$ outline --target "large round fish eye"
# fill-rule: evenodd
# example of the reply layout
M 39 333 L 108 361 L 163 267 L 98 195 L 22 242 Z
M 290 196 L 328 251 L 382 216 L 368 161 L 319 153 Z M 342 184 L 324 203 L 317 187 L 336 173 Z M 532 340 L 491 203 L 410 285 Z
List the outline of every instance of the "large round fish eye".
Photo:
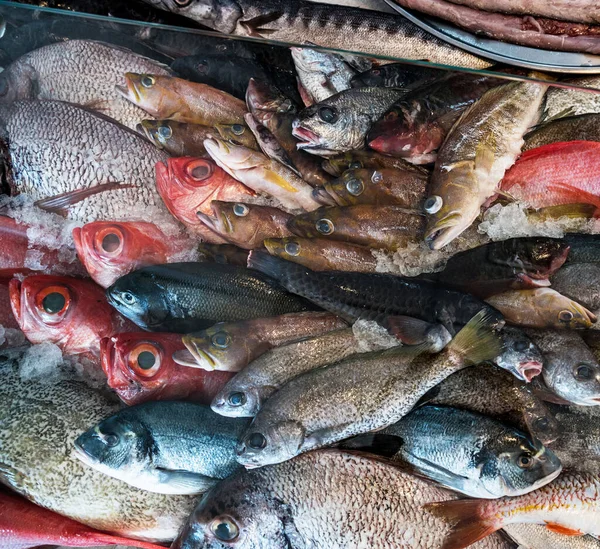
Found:
M 338 120 L 338 115 L 336 109 L 332 107 L 326 106 L 322 106 L 324 107 L 320 107 L 318 112 L 321 120 L 328 123 L 334 123 Z
M 166 140 L 172 137 L 173 133 L 171 127 L 165 124 L 158 127 L 158 133 L 161 138 Z
M 155 83 L 155 78 L 149 75 L 142 75 L 140 81 L 143 87 L 147 88 L 151 88 Z
M 195 181 L 203 181 L 212 175 L 214 168 L 212 164 L 206 160 L 200 159 L 190 162 L 186 168 L 187 174 Z
M 583 363 L 579 363 L 581 364 L 577 364 L 574 370 L 575 378 L 580 381 L 588 381 L 594 379 L 594 368 L 590 365 Z
M 245 132 L 245 128 L 243 125 L 239 124 L 233 124 L 231 127 L 232 132 L 236 135 L 241 135 Z
M 241 392 L 234 392 L 229 395 L 228 399 L 228 403 L 232 406 L 234 407 L 238 407 L 244 405 L 247 401 L 245 393 Z
M 572 312 L 567 310 L 563 310 L 559 312 L 558 317 L 560 321 L 565 322 L 570 322 L 573 318 L 574 316 Z
M 131 305 L 135 303 L 136 299 L 134 295 L 130 292 L 125 291 L 127 292 L 122 292 L 121 297 L 124 303 Z
M 209 528 L 211 532 L 219 541 L 230 542 L 236 539 L 239 535 L 239 528 L 233 519 L 227 516 L 222 516 L 214 519 L 211 523 Z
M 359 196 L 364 190 L 364 183 L 359 179 L 353 178 L 348 180 L 346 184 L 346 188 L 349 193 L 354 196 Z
M 430 214 L 434 214 L 438 212 L 442 207 L 443 201 L 441 197 L 436 195 L 433 195 L 426 200 L 424 204 L 424 209 L 426 213 Z
M 233 212 L 236 216 L 243 217 L 247 216 L 249 212 L 249 208 L 247 205 L 240 203 L 236 203 L 233 207 Z
M 298 243 L 294 242 L 288 242 L 287 244 L 286 242 L 284 249 L 287 254 L 291 256 L 295 256 L 299 255 L 300 251 L 300 246 Z
M 128 354 L 128 364 L 133 373 L 141 377 L 148 378 L 153 377 L 160 370 L 162 359 L 162 355 L 160 347 L 156 344 L 151 342 L 144 342 L 135 346 Z
M 517 464 L 520 468 L 524 469 L 528 469 L 531 468 L 534 463 L 534 460 L 531 455 L 527 453 L 522 453 L 517 459 Z
M 226 332 L 220 331 L 222 332 L 218 332 L 211 337 L 211 344 L 215 347 L 220 349 L 224 349 L 228 348 L 231 343 L 231 337 Z
M 253 433 L 248 436 L 247 441 L 249 447 L 253 449 L 262 449 L 266 447 L 267 443 L 266 438 L 260 433 Z
M 104 251 L 109 253 L 113 253 L 118 250 L 121 244 L 121 240 L 119 236 L 115 233 L 107 233 L 102 240 L 101 246 Z
M 545 431 L 549 429 L 550 425 L 550 423 L 548 419 L 544 417 L 540 417 L 535 419 L 533 426 L 535 430 L 544 432 Z
M 353 161 L 349 164 L 348 168 L 351 169 L 359 169 L 363 167 L 362 163 L 359 161 Z
M 102 437 L 107 446 L 112 448 L 113 447 L 117 446 L 119 443 L 119 439 L 118 435 L 114 434 L 107 434 Z
M 35 304 L 38 310 L 49 322 L 56 321 L 66 312 L 71 303 L 71 299 L 70 294 L 67 288 L 62 286 L 50 286 L 41 290 L 35 297 Z
M 315 226 L 318 232 L 322 234 L 327 235 L 331 234 L 334 230 L 334 226 L 333 222 L 328 219 L 321 219 L 316 222 Z

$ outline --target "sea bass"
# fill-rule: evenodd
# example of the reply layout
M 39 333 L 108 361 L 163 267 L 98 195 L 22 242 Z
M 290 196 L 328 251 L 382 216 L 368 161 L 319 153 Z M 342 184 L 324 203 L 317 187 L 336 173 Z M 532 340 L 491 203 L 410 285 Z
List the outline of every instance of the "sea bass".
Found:
M 505 172 L 514 162 L 519 154 L 525 132 L 537 121 L 547 85 L 525 82 L 514 82 L 497 87 L 488 91 L 462 115 L 454 125 L 439 152 L 431 183 L 431 195 L 423 207 L 430 217 L 425 239 L 435 251 L 445 246 L 470 226 L 479 214 L 481 206 L 493 195 Z
M 180 334 L 136 332 L 126 332 L 101 340 L 101 365 L 107 377 L 109 387 L 114 390 L 122 401 L 129 405 L 139 404 L 147 401 L 170 400 L 186 400 L 206 404 L 210 403 L 222 386 L 230 379 L 231 375 L 224 372 L 204 372 L 181 366 L 172 360 L 174 353 L 185 349 Z

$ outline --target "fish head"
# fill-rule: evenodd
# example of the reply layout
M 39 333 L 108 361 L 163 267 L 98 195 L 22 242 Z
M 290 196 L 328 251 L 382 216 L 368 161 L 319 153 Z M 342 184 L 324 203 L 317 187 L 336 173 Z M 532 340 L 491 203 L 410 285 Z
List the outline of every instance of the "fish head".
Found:
M 243 124 L 235 123 L 237 124 L 216 124 L 215 128 L 218 132 L 220 137 L 227 142 L 251 148 L 256 148 L 256 141 L 252 132 L 249 127 Z
M 323 207 L 310 212 L 298 215 L 289 220 L 287 226 L 290 231 L 299 236 L 306 238 L 320 238 L 324 237 L 329 238 L 335 234 L 336 226 L 335 221 L 341 211 L 337 208 L 329 208 Z
M 296 112 L 296 108 L 292 100 L 288 98 L 277 88 L 272 84 L 251 78 L 249 81 L 246 94 L 246 102 L 250 111 L 255 115 L 259 111 L 277 113 L 292 113 Z
M 237 383 L 233 381 L 227 384 L 216 396 L 211 403 L 211 408 L 216 413 L 228 417 L 254 417 L 258 412 L 265 399 L 264 392 L 259 387 L 248 386 L 244 383 Z
M 548 324 L 558 328 L 575 329 L 589 329 L 597 321 L 597 317 L 582 305 L 571 299 L 550 288 L 541 288 L 533 290 L 528 290 L 532 298 L 533 307 L 537 310 L 539 316 L 547 319 Z
M 303 264 L 307 264 L 310 260 L 312 255 L 322 253 L 318 248 L 318 243 L 311 239 L 292 237 L 277 239 L 265 239 L 264 245 L 270 254 L 286 260 L 292 261 Z
M 142 266 L 153 264 L 167 263 L 168 257 L 168 252 L 165 241 L 166 237 L 154 224 L 143 222 L 112 222 L 96 221 L 73 230 L 73 237 L 78 256 L 92 278 L 101 286 L 105 288 L 109 286 L 122 276 Z
M 350 152 L 344 154 L 333 156 L 322 161 L 322 168 L 331 175 L 338 177 L 342 175 L 346 170 L 359 169 L 364 168 L 363 162 L 357 157 Z
M 556 239 L 538 238 L 540 239 L 525 239 L 519 242 L 519 249 L 516 254 L 512 253 L 507 264 L 512 267 L 522 270 L 531 278 L 537 280 L 546 279 L 556 272 L 566 261 L 570 248 L 569 244 L 560 239 Z M 495 257 L 490 259 L 494 261 Z
M 236 459 L 240 464 L 249 469 L 280 463 L 293 458 L 301 452 L 305 439 L 305 430 L 300 422 L 288 420 L 262 426 L 257 420 L 259 415 L 249 427 L 236 447 Z
M 0 104 L 8 104 L 18 100 L 33 99 L 37 98 L 38 88 L 38 75 L 36 69 L 31 65 L 23 61 L 18 61 L 9 68 L 0 73 Z
M 253 149 L 239 145 L 234 144 L 213 136 L 203 142 L 206 150 L 216 163 L 235 178 L 237 172 L 258 167 L 264 166 L 267 161 L 266 157 L 261 153 Z
M 157 75 L 134 73 L 126 73 L 125 78 L 126 86 L 116 86 L 117 92 L 123 97 L 141 108 L 156 118 L 161 118 L 161 114 L 166 112 L 176 114 L 179 110 L 181 102 L 181 97 L 170 85 L 171 77 Z M 168 115 L 163 118 L 169 118 Z
M 15 278 L 9 282 L 9 293 L 12 311 L 21 329 L 29 341 L 36 344 L 46 342 L 50 342 L 60 346 L 65 353 L 75 354 L 97 350 L 98 340 L 113 333 L 116 324 L 114 314 L 104 298 L 102 289 L 91 281 L 52 275 L 31 275 L 21 281 Z
M 522 330 L 512 327 L 504 327 L 500 333 L 503 343 L 503 350 L 493 361 L 496 365 L 510 372 L 517 378 L 528 383 L 535 377 L 541 374 L 544 362 L 543 356 L 540 350 L 535 344 Z
M 344 172 L 342 176 L 332 181 L 325 184 L 323 188 L 326 192 L 330 199 L 330 202 L 325 201 L 328 198 L 321 193 L 315 199 L 319 200 L 326 205 L 331 205 L 348 206 L 363 203 L 366 191 L 368 194 L 369 186 L 382 182 L 383 176 L 382 171 L 361 168 L 359 169 L 350 169 Z M 315 194 L 316 188 L 313 192 L 313 197 Z M 331 203 L 331 198 L 335 203 Z
M 516 391 L 519 399 L 522 403 L 522 409 L 523 417 L 529 433 L 544 444 L 551 444 L 560 438 L 562 432 L 561 426 L 554 416 L 543 402 L 532 393 L 528 386 L 521 385 Z
M 158 149 L 169 149 L 172 143 L 175 139 L 174 134 L 177 128 L 177 124 L 175 121 L 167 120 L 143 120 L 138 126 L 138 132 L 146 136 Z
M 562 471 L 561 462 L 555 454 L 538 440 L 534 439 L 515 429 L 506 429 L 496 437 L 489 437 L 478 452 L 478 468 L 480 472 L 480 481 L 484 491 L 481 496 L 487 498 L 497 498 L 505 496 L 519 496 L 530 492 L 547 484 L 556 478 Z

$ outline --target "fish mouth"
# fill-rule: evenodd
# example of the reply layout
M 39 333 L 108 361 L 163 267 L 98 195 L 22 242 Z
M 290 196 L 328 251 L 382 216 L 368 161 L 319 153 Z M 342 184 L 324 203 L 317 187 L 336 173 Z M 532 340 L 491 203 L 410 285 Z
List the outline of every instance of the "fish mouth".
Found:
M 196 367 L 207 371 L 212 371 L 217 369 L 217 363 L 211 355 L 198 347 L 194 341 L 189 336 L 182 336 L 182 342 L 186 348 L 196 361 L 197 365 Z
M 141 103 L 141 97 L 135 83 L 131 77 L 131 73 L 125 73 L 126 86 L 116 85 L 115 88 L 120 95 L 127 100 L 137 104 Z
M 426 231 L 425 240 L 431 250 L 438 250 L 442 248 L 463 232 L 464 228 L 459 223 L 461 218 L 461 214 L 457 212 L 452 212 L 435 223 L 431 228 Z
M 312 192 L 312 196 L 315 201 L 322 205 L 329 206 L 334 206 L 338 205 L 334 198 L 329 194 L 325 187 L 315 187 Z
M 12 311 L 15 318 L 18 324 L 21 325 L 22 323 L 21 293 L 21 283 L 18 279 L 14 278 L 9 281 L 9 297 Z
M 532 382 L 533 378 L 541 374 L 543 368 L 543 364 L 538 361 L 528 361 L 520 364 L 517 368 L 518 373 L 526 383 Z
M 297 149 L 317 148 L 321 146 L 321 137 L 311 130 L 299 125 L 292 129 L 292 135 L 300 140 L 300 143 L 297 143 Z
M 74 444 L 74 448 L 72 451 L 73 455 L 86 465 L 92 467 L 96 466 L 96 460 L 94 460 L 92 456 L 88 453 L 86 451 L 76 440 L 73 444 Z
M 199 365 L 194 356 L 189 350 L 185 349 L 181 349 L 174 352 L 171 357 L 175 363 L 182 366 L 194 368 L 199 368 Z
M 221 213 L 221 216 L 211 216 L 200 211 L 196 213 L 199 220 L 209 229 L 215 234 L 220 236 L 228 233 L 232 233 L 233 229 L 229 221 L 225 215 Z M 214 205 L 213 207 L 213 213 L 214 211 Z

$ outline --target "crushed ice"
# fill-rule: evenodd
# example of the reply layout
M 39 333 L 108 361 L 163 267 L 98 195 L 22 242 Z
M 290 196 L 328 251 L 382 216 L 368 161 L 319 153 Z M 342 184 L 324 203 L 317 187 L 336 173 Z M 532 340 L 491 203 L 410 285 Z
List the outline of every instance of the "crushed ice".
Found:
M 400 345 L 400 341 L 388 333 L 386 329 L 374 321 L 362 320 L 357 320 L 352 327 L 353 333 L 359 345 L 361 352 L 368 352 L 386 349 Z

